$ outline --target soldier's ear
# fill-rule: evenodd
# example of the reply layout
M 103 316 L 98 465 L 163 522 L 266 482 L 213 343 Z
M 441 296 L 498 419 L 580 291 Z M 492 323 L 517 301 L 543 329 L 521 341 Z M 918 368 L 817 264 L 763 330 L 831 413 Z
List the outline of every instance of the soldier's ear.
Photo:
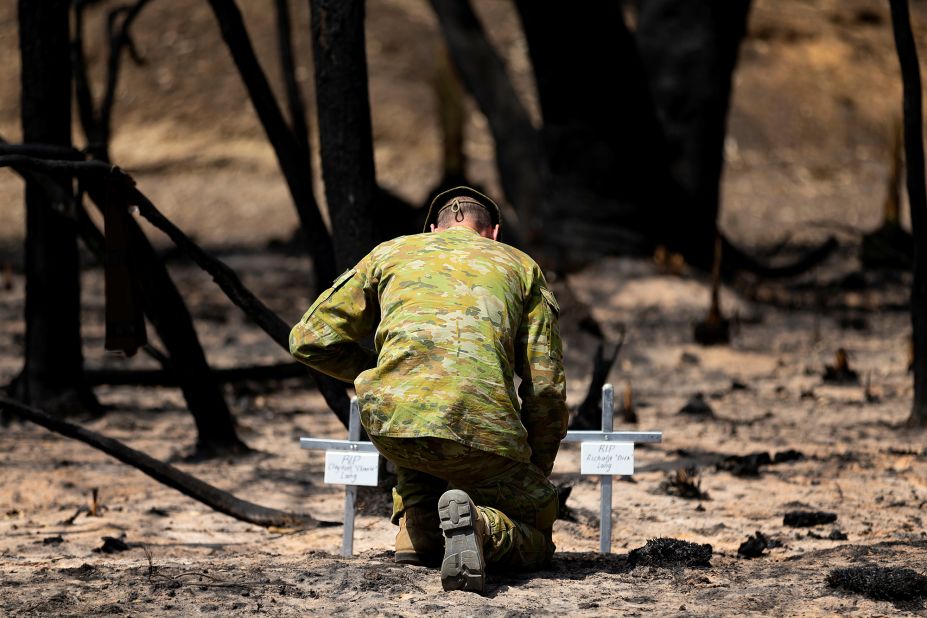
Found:
M 498 237 L 500 229 L 500 225 L 498 224 L 493 227 L 492 232 L 492 237 L 493 241 L 498 240 Z
M 434 224 L 430 224 L 430 230 L 431 232 L 435 232 L 436 230 L 436 228 Z

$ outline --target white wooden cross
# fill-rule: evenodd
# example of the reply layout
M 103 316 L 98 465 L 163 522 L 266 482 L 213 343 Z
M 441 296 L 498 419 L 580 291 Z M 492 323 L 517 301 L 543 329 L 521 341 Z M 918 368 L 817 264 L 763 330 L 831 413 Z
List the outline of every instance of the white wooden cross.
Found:
M 658 443 L 662 441 L 662 432 L 613 432 L 614 406 L 614 391 L 612 385 L 605 384 L 602 395 L 602 431 L 569 431 L 562 442 L 581 442 L 581 475 L 600 475 L 600 552 L 604 554 L 611 551 L 612 475 L 632 475 L 634 467 L 634 443 Z M 300 438 L 300 448 L 326 450 L 325 484 L 346 484 L 342 556 L 350 556 L 353 552 L 353 538 L 356 509 L 355 501 L 358 485 L 376 485 L 378 481 L 379 456 L 372 442 L 360 441 L 360 416 L 357 398 L 353 397 L 351 402 L 348 440 Z
M 304 449 L 324 449 L 326 457 L 324 482 L 328 484 L 346 484 L 343 537 L 341 556 L 351 556 L 353 552 L 353 542 L 356 505 L 357 485 L 375 486 L 378 482 L 379 455 L 372 442 L 360 441 L 360 431 L 361 427 L 359 405 L 356 397 L 351 397 L 348 440 L 334 440 L 310 438 L 300 438 L 300 446 Z
M 658 443 L 662 441 L 662 432 L 613 432 L 614 412 L 614 390 L 612 384 L 604 384 L 602 392 L 602 430 L 598 432 L 594 431 L 569 431 L 562 442 L 581 442 L 581 475 L 600 474 L 600 553 L 606 554 L 611 552 L 612 475 L 632 475 L 634 470 L 634 443 Z

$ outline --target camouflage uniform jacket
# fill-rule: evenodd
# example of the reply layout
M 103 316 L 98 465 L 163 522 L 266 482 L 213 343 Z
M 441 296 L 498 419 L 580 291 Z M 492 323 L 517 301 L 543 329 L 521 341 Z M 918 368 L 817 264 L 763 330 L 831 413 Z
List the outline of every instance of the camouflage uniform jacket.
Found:
M 297 359 L 323 373 L 355 385 L 365 429 L 374 436 L 443 438 L 519 461 L 534 463 L 548 476 L 568 422 L 561 344 L 557 324 L 558 305 L 535 261 L 511 246 L 485 238 L 463 226 L 438 232 L 399 237 L 378 246 L 320 295 L 290 333 L 290 351 Z M 375 329 L 376 354 L 358 344 Z M 521 377 L 517 400 L 513 376 Z

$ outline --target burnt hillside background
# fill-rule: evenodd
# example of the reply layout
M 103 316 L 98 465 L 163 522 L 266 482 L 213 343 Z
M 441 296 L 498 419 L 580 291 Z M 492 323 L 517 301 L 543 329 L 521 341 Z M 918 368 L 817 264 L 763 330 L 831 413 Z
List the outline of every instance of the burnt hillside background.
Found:
M 756 0 L 735 76 L 721 205 L 721 228 L 745 246 L 771 244 L 794 232 L 798 241 L 811 241 L 833 232 L 833 222 L 868 230 L 878 226 L 894 122 L 900 114 L 900 82 L 886 3 L 875 0 Z M 287 239 L 296 227 L 296 217 L 268 144 L 206 3 L 158 0 L 144 10 L 133 30 L 145 67 L 126 62 L 117 90 L 112 158 L 134 175 L 147 194 L 181 227 L 212 248 L 262 244 L 271 239 Z M 433 85 L 441 43 L 434 13 L 425 0 L 372 0 L 368 2 L 367 45 L 377 173 L 380 184 L 416 205 L 440 179 L 440 144 Z M 511 3 L 484 0 L 473 2 L 498 50 L 503 53 L 520 95 L 536 121 L 539 113 L 525 42 Z M 18 61 L 15 3 L 1 3 L 0 14 L 0 82 L 10 86 L 0 90 L 0 136 L 19 142 Z M 465 144 L 471 178 L 499 195 L 493 144 L 485 120 L 470 101 Z M 257 0 L 240 1 L 253 42 L 277 93 L 282 95 L 271 5 Z M 17 263 L 24 229 L 21 181 L 12 174 L 0 175 L 0 248 Z M 291 2 L 298 76 L 311 107 L 313 86 L 307 2 Z M 116 2 L 104 2 L 87 12 L 86 38 L 95 79 L 102 80 L 104 15 Z M 927 3 L 912 3 L 915 34 L 927 32 Z

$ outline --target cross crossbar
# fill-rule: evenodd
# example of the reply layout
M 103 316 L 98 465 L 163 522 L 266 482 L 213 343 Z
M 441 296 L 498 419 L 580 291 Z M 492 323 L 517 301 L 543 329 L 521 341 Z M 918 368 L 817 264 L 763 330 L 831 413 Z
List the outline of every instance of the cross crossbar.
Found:
M 300 447 L 304 449 L 315 450 L 333 450 L 357 452 L 377 452 L 376 448 L 371 442 L 363 441 L 340 440 L 308 438 L 300 438 Z
M 638 443 L 658 443 L 662 441 L 662 432 L 625 432 L 603 431 L 569 431 L 561 442 L 573 443 L 578 442 L 601 441 L 629 442 Z

